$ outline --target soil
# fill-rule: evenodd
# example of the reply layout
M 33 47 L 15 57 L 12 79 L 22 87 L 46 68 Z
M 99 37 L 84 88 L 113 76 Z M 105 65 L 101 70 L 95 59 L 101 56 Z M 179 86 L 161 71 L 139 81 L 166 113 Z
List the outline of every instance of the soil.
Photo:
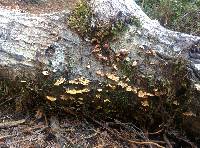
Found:
M 104 128 L 96 124 L 92 123 L 83 118 L 78 117 L 74 114 L 65 114 L 64 116 L 60 116 L 54 115 L 46 117 L 46 115 L 39 109 L 36 110 L 35 113 L 18 113 L 10 106 L 14 105 L 9 103 L 6 105 L 0 106 L 0 148 L 35 148 L 46 147 L 50 148 L 73 147 L 127 147 L 131 146 L 127 143 L 124 143 L 118 140 Z
M 173 147 L 177 148 L 181 147 L 186 148 L 192 147 L 193 148 L 197 148 L 199 143 L 193 143 L 185 137 L 180 135 L 177 131 L 171 131 L 168 133 L 162 129 L 156 131 L 152 133 L 150 133 L 137 127 L 133 122 L 128 122 L 124 123 L 116 119 L 111 119 L 111 118 L 104 120 L 98 119 L 93 116 L 86 116 L 66 108 L 63 112 L 59 112 L 55 111 L 47 114 L 39 107 L 34 107 L 28 112 L 23 111 L 21 112 L 16 112 L 14 100 L 15 99 L 10 99 L 7 101 L 1 101 L 0 106 L 0 148 L 43 148 L 41 147 L 53 148 L 78 147 L 91 148 L 95 147 L 96 148 L 139 148 L 149 147 L 156 148 Z
M 0 0 L 0 7 L 6 7 L 8 9 L 14 9 L 18 10 L 22 12 L 26 12 L 38 14 L 44 13 L 57 12 L 65 10 L 72 10 L 76 4 L 79 0 L 44 0 Z

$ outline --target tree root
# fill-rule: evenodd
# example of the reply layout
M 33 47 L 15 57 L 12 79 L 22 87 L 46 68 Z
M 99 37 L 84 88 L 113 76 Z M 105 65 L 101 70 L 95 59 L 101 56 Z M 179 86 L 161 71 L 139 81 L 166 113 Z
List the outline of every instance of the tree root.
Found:
M 86 117 L 90 119 L 95 123 L 101 126 L 105 129 L 111 134 L 117 138 L 121 140 L 125 141 L 131 144 L 146 145 L 154 145 L 158 147 L 159 148 L 164 148 L 164 147 L 154 142 L 150 141 L 145 141 L 143 142 L 139 141 L 135 141 L 127 139 L 126 139 L 112 131 L 108 126 L 98 121 L 91 117 L 87 116 Z

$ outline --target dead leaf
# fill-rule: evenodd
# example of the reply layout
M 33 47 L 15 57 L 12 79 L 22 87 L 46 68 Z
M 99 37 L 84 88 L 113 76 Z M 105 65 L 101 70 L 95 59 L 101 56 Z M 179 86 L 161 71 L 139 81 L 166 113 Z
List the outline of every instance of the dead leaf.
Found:
M 155 95 L 150 93 L 146 93 L 146 96 L 155 96 Z
M 130 79 L 128 78 L 127 77 L 125 81 L 127 82 L 130 82 Z
M 114 64 L 111 66 L 115 69 L 113 70 L 118 70 L 117 66 L 118 65 Z
M 101 98 L 101 96 L 102 95 L 98 94 L 97 93 L 96 98 Z
M 85 99 L 81 98 L 77 98 L 82 101 Z
M 71 96 L 67 95 L 62 95 L 61 94 L 60 99 L 65 100 L 74 100 L 75 98 Z
M 86 67 L 86 68 L 90 69 L 92 67 L 88 64 Z
M 107 84 L 107 86 L 114 90 L 116 87 L 115 85 Z
M 126 91 L 130 91 L 128 92 L 133 91 L 132 87 L 130 86 L 129 86 L 127 88 L 126 86 Z
M 155 96 L 153 94 L 145 92 L 141 90 L 138 92 L 138 97 L 143 98 L 148 98 L 148 96 Z
M 101 89 L 97 89 L 98 92 L 101 92 L 103 90 Z
M 121 81 L 116 85 L 123 87 L 121 88 L 125 88 L 128 87 L 128 84 Z
M 133 86 L 132 88 L 134 93 L 137 94 L 138 90 L 137 88 Z
M 176 100 L 174 101 L 173 102 L 174 105 L 179 105 L 178 101 Z
M 128 58 L 130 57 L 126 57 L 125 61 L 126 60 L 128 62 L 132 59 Z
M 96 109 L 98 110 L 102 108 L 101 106 L 97 106 Z

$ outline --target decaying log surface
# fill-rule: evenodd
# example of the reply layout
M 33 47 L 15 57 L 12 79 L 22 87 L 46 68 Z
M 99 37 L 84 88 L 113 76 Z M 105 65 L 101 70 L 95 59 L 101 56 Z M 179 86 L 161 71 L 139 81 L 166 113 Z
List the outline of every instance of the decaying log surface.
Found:
M 32 69 L 39 68 L 39 66 L 44 65 L 43 70 L 47 68 L 56 71 L 64 71 L 71 67 L 72 73 L 76 75 L 81 74 L 87 75 L 92 78 L 96 78 L 94 76 L 90 75 L 88 70 L 86 70 L 86 64 L 91 63 L 91 67 L 96 67 L 101 68 L 101 65 L 95 62 L 94 58 L 90 57 L 90 45 L 86 45 L 76 34 L 69 30 L 66 26 L 66 18 L 68 14 L 67 12 L 51 14 L 43 14 L 38 16 L 34 15 L 21 13 L 16 11 L 12 11 L 1 8 L 1 48 L 0 52 L 1 60 L 0 65 L 15 68 L 21 68 L 28 71 Z M 34 73 L 34 69 L 30 72 Z
M 141 9 L 134 1 L 130 0 L 124 0 L 126 1 L 121 0 L 101 1 L 102 0 L 96 1 L 94 0 L 93 6 L 94 10 L 102 20 L 107 21 L 111 18 L 115 17 L 122 12 L 125 16 L 132 15 L 139 19 L 139 20 L 141 24 L 142 25 L 140 29 L 135 29 L 132 25 L 130 31 L 123 36 L 122 35 L 121 40 L 122 41 L 118 42 L 121 48 L 126 48 L 130 49 L 130 47 L 135 47 L 137 48 L 138 46 L 145 45 L 149 47 L 147 48 L 153 49 L 161 55 L 169 57 L 173 57 L 181 54 L 187 59 L 194 62 L 195 63 L 193 59 L 191 59 L 191 57 L 196 58 L 198 58 L 194 55 L 190 57 L 189 55 L 190 51 L 192 45 L 198 45 L 199 43 L 200 37 L 190 35 L 182 33 L 169 30 L 161 26 L 157 20 L 151 20 Z M 118 45 L 114 42 L 114 46 Z M 198 68 L 198 64 L 194 66 L 196 66 L 196 68 Z M 134 52 L 135 51 L 131 50 L 130 51 L 134 53 Z
M 103 78 L 96 74 L 97 71 L 108 72 L 112 73 L 112 68 L 104 64 L 95 58 L 91 51 L 93 47 L 89 42 L 84 40 L 69 27 L 67 21 L 70 11 L 57 12 L 46 14 L 35 14 L 23 13 L 16 10 L 9 10 L 4 8 L 0 8 L 0 61 L 1 69 L 0 76 L 11 78 L 18 76 L 25 76 L 29 77 L 38 75 L 38 71 L 50 71 L 56 74 L 59 73 L 65 73 L 68 79 L 73 79 L 82 76 L 94 82 L 104 82 Z M 140 23 L 140 27 L 133 26 L 129 26 L 129 30 L 121 35 L 117 41 L 113 41 L 110 45 L 117 54 L 122 49 L 127 49 L 129 53 L 128 57 L 133 60 L 140 60 L 141 58 L 136 53 L 142 49 L 147 50 L 151 49 L 156 52 L 156 57 L 165 61 L 172 58 L 181 57 L 193 65 L 198 76 L 199 64 L 199 51 L 200 37 L 190 35 L 169 30 L 163 27 L 155 20 L 151 20 L 133 0 L 92 0 L 91 5 L 92 9 L 97 17 L 105 23 L 118 18 L 118 17 L 123 18 L 127 16 L 133 16 L 138 19 Z M 197 84 L 199 79 L 194 79 Z M 198 129 L 200 124 L 196 124 Z
M 78 35 L 71 31 L 67 25 L 67 18 L 70 12 L 60 12 L 49 14 L 42 14 L 38 15 L 23 13 L 13 10 L 9 10 L 2 8 L 0 16 L 1 20 L 0 25 L 1 36 L 0 41 L 1 45 L 0 52 L 0 65 L 5 66 L 18 68 L 23 67 L 29 69 L 39 68 L 38 66 L 44 65 L 43 70 L 48 69 L 55 71 L 62 71 L 66 70 L 71 72 L 70 76 L 74 75 L 83 75 L 88 78 L 93 80 L 97 78 L 93 71 L 107 69 L 98 62 L 91 54 L 91 45 L 81 40 Z M 123 13 L 125 15 L 132 15 L 139 19 L 139 20 L 142 25 L 140 29 L 130 25 L 130 30 L 119 39 L 116 43 L 111 43 L 112 47 L 119 49 L 125 48 L 131 52 L 130 57 L 134 58 L 135 49 L 136 51 L 140 45 L 144 45 L 158 52 L 164 56 L 175 56 L 183 51 L 185 57 L 189 58 L 187 49 L 199 41 L 200 37 L 193 36 L 168 30 L 164 28 L 156 21 L 150 20 L 148 16 L 142 12 L 141 8 L 134 2 L 130 0 L 122 1 L 123 0 L 114 1 L 95 1 L 91 2 L 92 7 L 99 18 L 105 21 L 109 21 L 110 18 L 115 18 L 119 13 Z M 90 69 L 86 68 L 88 64 L 92 65 Z

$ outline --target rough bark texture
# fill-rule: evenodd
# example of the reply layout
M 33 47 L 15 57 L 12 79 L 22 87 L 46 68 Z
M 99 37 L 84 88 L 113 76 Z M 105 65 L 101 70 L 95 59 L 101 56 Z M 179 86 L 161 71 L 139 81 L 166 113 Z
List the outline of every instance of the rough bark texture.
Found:
M 38 67 L 42 65 L 43 70 L 49 69 L 55 71 L 68 71 L 69 67 L 72 74 L 76 75 L 83 74 L 91 78 L 95 78 L 93 73 L 89 74 L 89 70 L 86 70 L 87 63 L 91 63 L 91 68 L 102 68 L 99 64 L 95 62 L 94 58 L 90 54 L 90 45 L 86 45 L 78 36 L 67 28 L 66 20 L 68 13 L 64 12 L 52 14 L 44 14 L 39 16 L 28 14 L 24 14 L 19 12 L 2 9 L 1 12 L 1 49 L 0 51 L 1 61 L 0 65 L 17 68 L 33 69 L 42 67 Z M 31 73 L 35 73 L 32 69 Z
M 52 14 L 44 14 L 36 15 L 7 10 L 8 9 L 1 8 L 1 30 L 1 41 L 0 39 L 1 47 L 0 53 L 1 58 L 0 65 L 5 66 L 3 65 L 14 67 L 25 67 L 38 68 L 39 65 L 44 65 L 43 69 L 49 68 L 52 70 L 57 71 L 70 70 L 72 75 L 83 75 L 90 79 L 96 79 L 97 77 L 93 72 L 103 68 L 100 63 L 91 56 L 91 46 L 87 43 L 81 40 L 78 35 L 71 31 L 67 25 L 67 18 L 70 12 L 60 12 Z M 125 15 L 132 15 L 139 19 L 142 26 L 138 30 L 135 26 L 130 26 L 130 30 L 121 37 L 119 41 L 111 44 L 113 47 L 129 49 L 132 58 L 135 52 L 133 51 L 143 44 L 149 47 L 148 48 L 154 49 L 162 55 L 171 56 L 176 56 L 182 52 L 186 53 L 183 55 L 188 59 L 189 48 L 200 40 L 200 37 L 197 37 L 181 33 L 168 30 L 159 25 L 158 21 L 151 20 L 143 13 L 139 6 L 138 6 L 132 1 L 122 1 L 96 1 L 92 2 L 92 7 L 99 18 L 105 21 L 109 21 L 110 18 L 114 18 L 121 12 Z M 89 64 L 91 64 L 91 68 L 89 70 L 85 67 Z M 47 53 L 52 52 L 54 53 Z
M 89 42 L 83 40 L 74 32 L 70 29 L 67 23 L 67 19 L 70 13 L 66 11 L 48 14 L 40 14 L 38 15 L 18 12 L 18 11 L 0 8 L 0 60 L 1 70 L 0 75 L 10 78 L 20 75 L 29 77 L 38 75 L 38 69 L 40 72 L 47 70 L 56 74 L 59 73 L 67 73 L 67 79 L 73 79 L 78 77 L 76 76 L 83 76 L 93 82 L 99 81 L 100 82 L 105 82 L 105 79 L 96 74 L 97 71 L 108 72 L 112 72 L 112 68 L 97 60 L 91 52 L 93 47 Z M 119 17 L 133 16 L 137 18 L 142 26 L 136 27 L 135 25 L 129 26 L 129 30 L 121 35 L 116 42 L 109 43 L 116 54 L 122 49 L 127 49 L 129 53 L 128 57 L 132 60 L 139 60 L 143 57 L 139 57 L 137 53 L 142 48 L 145 50 L 152 50 L 156 52 L 156 58 L 162 59 L 164 61 L 178 57 L 182 57 L 191 64 L 196 66 L 194 67 L 196 74 L 193 74 L 198 77 L 199 59 L 199 47 L 200 37 L 190 35 L 182 33 L 171 31 L 163 27 L 156 21 L 149 18 L 133 0 L 95 0 L 91 2 L 92 8 L 98 18 L 99 19 L 105 22 L 109 22 L 109 21 Z M 195 110 L 200 106 L 197 102 Z M 148 71 L 150 69 L 141 69 L 144 71 Z M 199 121 L 198 119 L 197 129 L 199 128 Z M 196 84 L 198 79 L 194 78 Z

